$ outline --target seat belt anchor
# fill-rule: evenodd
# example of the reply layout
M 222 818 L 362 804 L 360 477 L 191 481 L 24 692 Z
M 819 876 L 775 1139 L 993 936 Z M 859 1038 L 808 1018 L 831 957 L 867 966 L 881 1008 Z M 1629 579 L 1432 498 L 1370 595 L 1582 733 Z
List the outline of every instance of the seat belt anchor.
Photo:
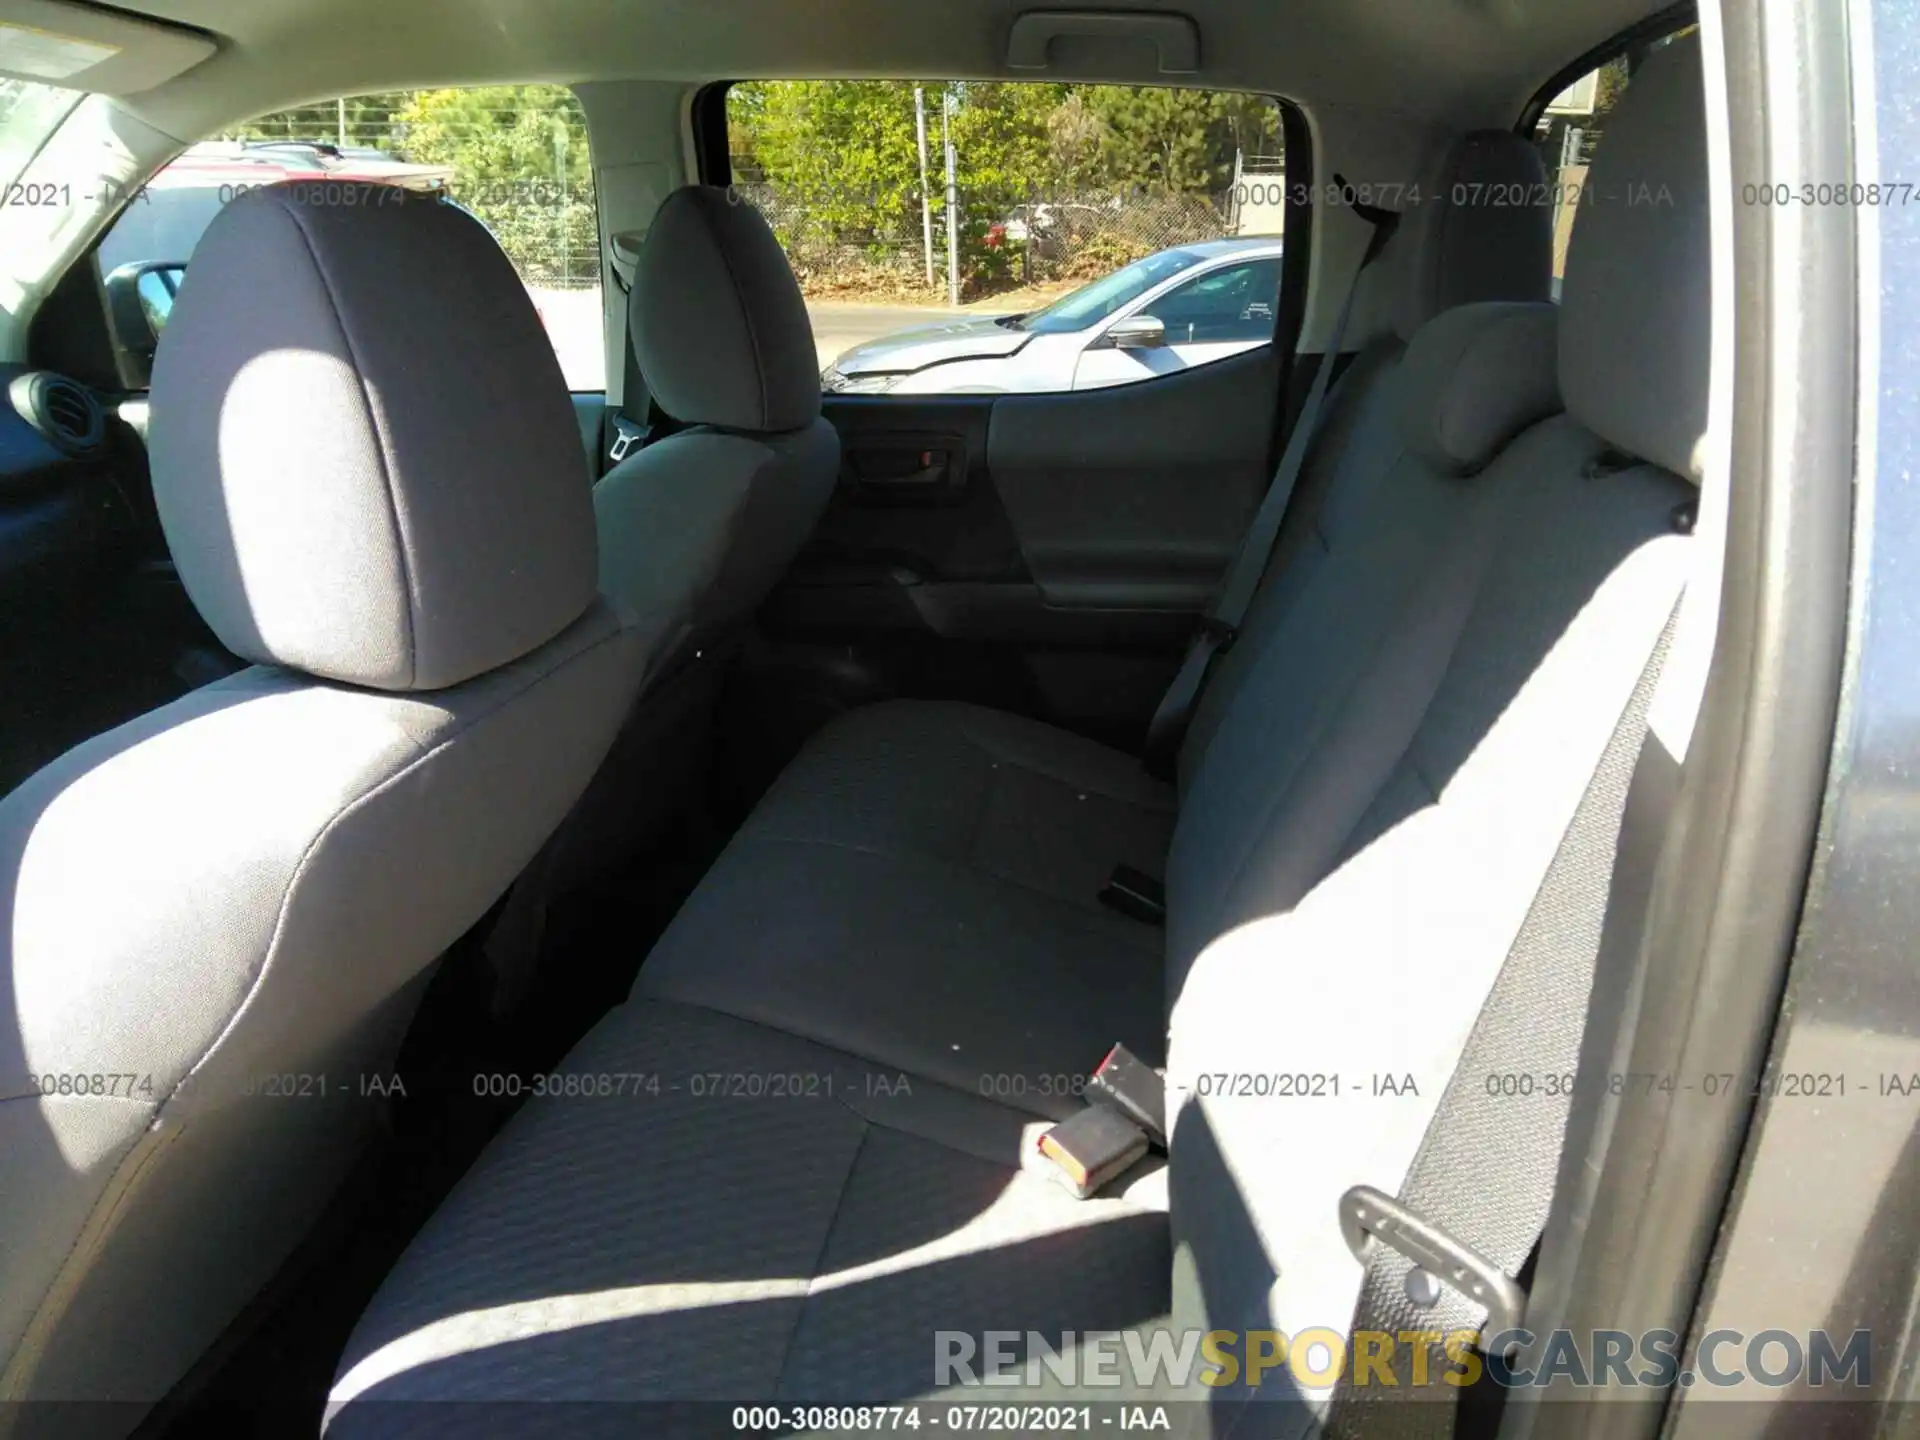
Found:
M 1367 1265 L 1374 1243 L 1382 1244 L 1414 1263 L 1417 1273 L 1448 1287 L 1487 1311 L 1483 1334 L 1493 1337 L 1519 1330 L 1528 1301 L 1527 1292 L 1494 1263 L 1457 1240 L 1398 1201 L 1369 1186 L 1354 1186 L 1340 1198 L 1339 1215 L 1343 1236 L 1355 1259 Z M 1430 1307 L 1439 1298 L 1434 1286 L 1410 1276 L 1408 1294 L 1417 1304 Z M 1417 1292 L 1422 1285 L 1427 1292 L 1424 1301 Z
M 649 428 L 634 423 L 623 416 L 615 415 L 614 420 L 615 437 L 609 449 L 609 461 L 618 464 L 633 450 L 646 440 Z
M 1212 654 L 1223 654 L 1231 649 L 1239 634 L 1239 628 L 1214 615 L 1204 615 L 1199 624 L 1199 636 L 1210 644 Z

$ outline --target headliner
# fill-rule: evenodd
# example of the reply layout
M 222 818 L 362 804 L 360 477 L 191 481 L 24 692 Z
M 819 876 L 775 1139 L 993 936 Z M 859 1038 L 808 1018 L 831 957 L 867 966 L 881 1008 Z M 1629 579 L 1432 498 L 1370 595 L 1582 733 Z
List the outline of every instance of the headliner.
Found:
M 1153 51 L 1143 45 L 1078 50 L 1046 71 L 1009 71 L 1004 60 L 1012 18 L 1029 9 L 1061 8 L 1059 0 L 260 0 L 134 0 L 127 10 L 199 28 L 217 39 L 219 53 L 186 73 L 123 102 L 145 120 L 184 140 L 280 106 L 331 96 L 439 84 L 647 79 L 693 83 L 743 76 L 1090 79 L 1149 84 L 1157 80 Z M 1665 6 L 1661 0 L 1164 0 L 1157 5 L 1101 0 L 1101 9 L 1176 9 L 1197 21 L 1201 69 L 1183 83 L 1280 94 L 1312 109 L 1331 106 L 1387 111 L 1452 127 L 1511 124 L 1530 95 L 1569 61 Z

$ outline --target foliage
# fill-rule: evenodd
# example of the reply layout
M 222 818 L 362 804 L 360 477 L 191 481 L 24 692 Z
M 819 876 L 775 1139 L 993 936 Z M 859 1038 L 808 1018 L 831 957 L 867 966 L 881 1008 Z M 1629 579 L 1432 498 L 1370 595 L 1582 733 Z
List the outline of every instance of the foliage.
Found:
M 598 242 L 591 163 L 584 121 L 570 93 L 558 86 L 504 86 L 415 92 L 394 115 L 394 154 L 410 162 L 453 166 L 452 194 L 488 224 L 522 274 L 570 280 L 574 263 L 597 278 Z
M 1211 199 L 1231 182 L 1236 153 L 1273 155 L 1279 149 L 1279 110 L 1260 97 L 1142 87 L 1040 83 L 970 82 L 922 88 L 926 112 L 928 202 L 938 249 L 944 249 L 946 198 L 944 136 L 950 135 L 955 153 L 962 283 L 972 293 L 1023 278 L 1028 246 L 1005 222 L 1041 202 L 1098 192 L 1136 208 L 1141 200 Z M 452 194 L 487 223 L 524 274 L 549 279 L 596 272 L 597 238 L 587 137 L 579 106 L 562 86 L 522 85 L 375 94 L 299 107 L 260 119 L 235 132 L 241 138 L 299 140 L 373 147 L 404 161 L 452 167 Z M 727 119 L 735 177 L 761 206 L 802 271 L 847 265 L 918 270 L 921 222 L 922 182 L 912 81 L 776 81 L 739 83 L 728 92 Z M 1159 247 L 1128 233 L 1088 252 L 1099 263 Z M 1074 235 L 1076 252 L 1095 237 Z
M 1213 196 L 1230 184 L 1237 152 L 1272 155 L 1280 149 L 1278 108 L 1259 97 L 1141 87 L 973 82 L 924 88 L 928 150 L 927 200 L 938 235 L 945 235 L 944 129 L 955 148 L 963 285 L 971 291 L 1006 283 L 1021 272 L 1022 244 L 994 227 L 1027 203 L 1094 190 L 1118 196 Z M 813 256 L 857 247 L 871 255 L 920 231 L 920 160 L 915 128 L 914 85 L 908 82 L 779 81 L 738 84 L 728 94 L 729 140 L 736 178 L 778 202 L 764 205 L 790 254 Z
M 531 279 L 597 278 L 598 237 L 590 156 L 584 119 L 572 94 L 564 86 L 510 85 L 366 95 L 345 100 L 345 144 L 372 147 L 408 163 L 443 165 L 452 168 L 451 194 L 487 224 L 522 274 Z M 237 130 L 237 138 L 302 140 L 338 144 L 342 135 L 341 102 L 325 102 L 265 116 Z
M 1255 96 L 1153 87 L 1090 86 L 1082 103 L 1099 124 L 1099 140 L 1091 180 L 1096 185 L 1121 191 L 1203 193 L 1220 190 L 1231 183 L 1236 150 L 1251 154 L 1273 154 L 1279 151 L 1279 115 L 1272 103 Z
M 1077 246 L 1060 271 L 1061 278 L 1076 279 L 1094 279 L 1123 267 L 1151 253 L 1155 247 L 1108 233 L 1090 235 L 1084 243 Z

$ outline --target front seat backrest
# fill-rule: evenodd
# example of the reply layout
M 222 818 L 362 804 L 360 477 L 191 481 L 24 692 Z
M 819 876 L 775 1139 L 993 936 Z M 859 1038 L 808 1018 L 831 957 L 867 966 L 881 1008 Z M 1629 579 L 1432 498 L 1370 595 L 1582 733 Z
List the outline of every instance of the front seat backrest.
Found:
M 150 399 L 154 498 L 183 584 L 210 626 L 253 667 L 85 743 L 31 778 L 0 805 L 0 959 L 13 1007 L 0 1055 L 0 1398 L 149 1401 L 165 1394 L 281 1263 L 335 1189 L 377 1116 L 399 1041 L 436 959 L 491 906 L 557 825 L 599 763 L 630 703 L 640 643 L 596 595 L 595 532 L 565 383 L 524 289 L 487 231 L 462 211 L 402 191 L 290 185 L 253 191 L 225 207 L 203 236 L 159 349 Z
M 701 647 L 747 618 L 790 564 L 831 495 L 840 460 L 837 433 L 822 417 L 818 358 L 805 304 L 781 247 L 759 212 L 718 186 L 685 186 L 669 195 L 653 221 L 639 255 L 629 304 L 629 323 L 643 375 L 658 405 L 685 428 L 642 449 L 613 468 L 595 487 L 602 580 L 609 596 L 640 613 L 673 613 L 679 622 L 678 652 Z
M 568 826 L 552 887 L 567 891 L 610 872 L 660 831 L 700 772 L 723 664 L 746 623 L 798 552 L 833 492 L 839 464 L 838 434 L 821 416 L 818 357 L 804 301 L 781 247 L 759 212 L 718 186 L 686 186 L 670 194 L 657 213 L 638 256 L 628 319 L 641 369 L 656 402 L 684 428 L 643 448 L 610 470 L 594 488 L 602 587 L 611 600 L 634 613 L 658 617 L 669 629 L 646 664 L 645 691 L 600 780 Z

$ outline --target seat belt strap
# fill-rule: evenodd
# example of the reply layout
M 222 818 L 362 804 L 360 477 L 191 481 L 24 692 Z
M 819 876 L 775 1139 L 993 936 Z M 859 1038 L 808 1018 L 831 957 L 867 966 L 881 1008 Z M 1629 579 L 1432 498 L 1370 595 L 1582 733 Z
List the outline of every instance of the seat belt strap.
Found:
M 1149 772 L 1162 779 L 1171 778 L 1174 761 L 1214 657 L 1230 647 L 1261 580 L 1294 491 L 1315 438 L 1363 273 L 1378 257 L 1397 227 L 1399 213 L 1353 202 L 1352 209 L 1373 227 L 1368 245 L 1352 277 L 1303 406 L 1269 486 L 1171 684 L 1150 721 L 1143 759 Z M 1346 191 L 1346 182 L 1336 174 L 1335 181 Z
M 1325 1433 L 1332 1440 L 1444 1440 L 1453 1435 L 1460 1389 L 1443 1378 L 1459 1371 L 1438 1337 L 1476 1329 L 1488 1340 L 1521 1325 L 1528 1296 L 1516 1281 L 1544 1228 L 1552 1202 L 1571 1096 L 1539 1084 L 1517 1099 L 1487 1085 L 1489 1075 L 1571 1075 L 1576 1073 L 1622 829 L 1645 833 L 1664 823 L 1671 787 L 1636 783 L 1650 705 L 1671 643 L 1679 608 L 1676 602 L 1572 818 L 1474 1026 L 1396 1200 L 1364 1185 L 1349 1190 L 1339 1203 L 1342 1234 L 1366 1270 L 1349 1334 L 1384 1332 L 1395 1337 L 1393 1386 L 1354 1386 L 1350 1368 L 1335 1393 Z M 1428 1348 L 1424 1371 L 1413 1358 L 1414 1343 Z M 1408 1382 L 1424 1372 L 1430 1385 L 1418 1392 Z M 1432 1342 L 1401 1340 L 1407 1332 L 1426 1333 Z

